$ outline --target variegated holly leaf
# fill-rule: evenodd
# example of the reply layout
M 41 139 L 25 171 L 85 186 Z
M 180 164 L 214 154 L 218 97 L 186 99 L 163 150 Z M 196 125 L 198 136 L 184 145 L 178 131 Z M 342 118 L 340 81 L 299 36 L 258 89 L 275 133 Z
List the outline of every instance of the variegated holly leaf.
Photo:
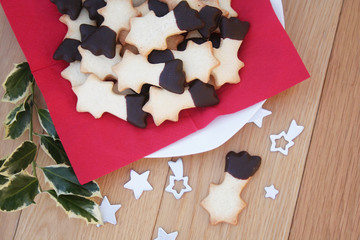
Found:
M 39 194 L 39 184 L 37 178 L 30 175 L 23 171 L 11 176 L 6 186 L 0 189 L 0 210 L 9 212 L 14 211 L 20 210 L 34 203 L 34 199 L 37 194 Z
M 5 161 L 8 157 L 8 156 L 1 158 L 0 161 L 0 169 L 1 167 Z
M 98 205 L 93 201 L 84 197 L 73 195 L 57 195 L 56 190 L 48 190 L 49 195 L 57 202 L 57 206 L 62 207 L 66 212 L 70 218 L 79 218 L 84 220 L 91 224 L 102 224 L 102 220 L 100 211 Z
M 25 141 L 17 148 L 13 151 L 9 157 L 5 160 L 0 169 L 0 172 L 5 174 L 6 175 L 11 175 L 19 172 L 27 168 L 27 167 L 34 159 L 36 154 L 37 148 L 35 144 L 33 142 L 29 141 Z
M 38 115 L 39 121 L 43 129 L 51 136 L 55 139 L 59 137 L 58 136 L 57 134 L 53 123 L 48 110 L 46 109 L 38 109 Z
M 5 82 L 3 84 L 3 88 L 5 89 L 5 93 L 2 100 L 8 102 L 16 103 L 18 101 L 24 97 L 28 91 L 28 89 L 30 85 L 34 80 L 34 79 L 29 66 L 27 62 L 25 62 L 16 65 L 6 78 Z
M 72 168 L 68 166 L 64 165 L 54 165 L 50 166 L 44 167 L 42 169 L 44 173 L 46 181 L 50 183 L 51 187 L 55 189 L 57 195 L 68 194 L 72 194 L 87 197 L 94 197 L 96 196 L 101 197 L 100 191 L 99 187 L 97 183 L 93 181 L 83 185 L 80 184 Z
M 0 188 L 2 188 L 4 184 L 6 184 L 8 181 L 9 180 L 8 177 L 0 174 Z
M 25 111 L 25 107 L 24 103 L 22 103 L 20 104 L 10 111 L 6 118 L 4 122 L 5 125 L 9 125 L 14 121 L 16 120 L 16 115 L 20 112 L 21 112 Z
M 52 137 L 44 135 L 40 135 L 40 144 L 42 148 L 55 162 L 59 164 L 64 163 L 68 165 L 70 165 L 70 163 L 66 153 L 62 145 L 61 141 L 57 139 L 53 139 Z
M 21 136 L 30 126 L 31 116 L 31 112 L 29 104 L 27 102 L 23 104 L 22 103 L 20 108 L 16 107 L 13 110 L 7 117 L 5 121 L 5 139 L 15 139 Z M 18 111 L 14 113 L 13 111 L 16 111 L 17 109 Z

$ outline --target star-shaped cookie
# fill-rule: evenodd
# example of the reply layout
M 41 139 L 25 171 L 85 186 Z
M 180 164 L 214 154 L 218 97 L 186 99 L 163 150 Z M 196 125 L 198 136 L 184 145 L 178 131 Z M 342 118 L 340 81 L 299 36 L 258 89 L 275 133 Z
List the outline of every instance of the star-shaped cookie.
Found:
M 244 66 L 244 63 L 238 59 L 237 52 L 241 45 L 242 41 L 234 40 L 229 38 L 221 39 L 220 47 L 218 49 L 214 48 L 214 56 L 220 61 L 220 65 L 213 69 L 212 74 L 214 76 L 215 82 L 216 87 L 220 87 L 226 83 L 230 83 L 234 84 L 240 82 L 240 77 L 238 73 L 240 69 Z
M 71 63 L 70 64 L 70 65 L 61 72 L 61 76 L 66 79 L 69 80 L 73 88 L 74 87 L 81 85 L 85 82 L 89 75 L 82 72 L 81 73 L 80 67 L 81 69 L 81 65 L 80 61 L 76 61 Z
M 58 20 L 66 25 L 67 25 L 68 29 L 67 34 L 66 32 L 65 38 L 70 38 L 75 39 L 81 41 L 80 25 L 85 24 L 89 25 L 96 26 L 96 22 L 95 21 L 90 19 L 88 11 L 84 8 L 83 8 L 80 13 L 77 19 L 76 20 L 72 20 L 69 15 L 63 14 Z
M 102 81 L 93 74 L 91 74 L 85 82 L 85 83 L 79 86 L 73 87 L 73 91 L 77 96 L 77 103 L 76 108 L 78 112 L 88 112 L 96 118 L 100 118 L 104 112 L 110 113 L 124 120 L 128 119 L 127 118 L 127 113 L 126 100 L 124 95 L 115 94 L 112 90 L 114 83 L 109 81 Z
M 223 182 L 219 185 L 211 184 L 210 183 L 209 194 L 200 204 L 209 212 L 210 216 L 210 222 L 214 225 L 220 222 L 226 222 L 232 224 L 237 224 L 238 215 L 246 206 L 246 204 L 240 197 L 241 192 L 247 183 L 249 179 L 245 180 L 239 179 L 232 177 L 229 173 L 225 173 L 225 177 Z
M 101 26 L 107 26 L 111 29 L 117 34 L 122 30 L 129 30 L 130 28 L 130 19 L 134 17 L 139 16 L 140 13 L 133 7 L 132 2 L 131 0 L 108 0 L 106 6 L 98 10 L 98 13 L 104 17 L 104 21 Z
M 186 82 L 190 82 L 195 79 L 198 79 L 206 84 L 210 78 L 210 74 L 214 68 L 215 68 L 219 65 L 219 61 L 214 57 L 212 43 L 208 41 L 202 44 L 197 44 L 190 40 L 187 44 L 185 51 L 172 51 L 175 58 L 183 61 L 183 66 L 186 78 Z
M 116 74 L 112 71 L 112 67 L 121 61 L 120 53 L 121 49 L 121 45 L 119 43 L 116 47 L 116 53 L 114 58 L 108 58 L 103 55 L 95 56 L 91 51 L 84 49 L 80 46 L 78 47 L 80 53 L 82 57 L 81 66 L 81 71 L 84 73 L 92 73 L 96 75 L 100 80 L 104 80 L 109 78 L 116 79 L 117 79 Z
M 158 126 L 166 120 L 174 121 L 178 121 L 178 116 L 180 111 L 184 109 L 195 107 L 193 100 L 189 91 L 185 90 L 183 94 L 175 94 L 160 88 L 155 87 L 151 87 L 149 95 L 150 95 L 149 101 L 143 106 L 143 111 L 147 112 L 151 114 L 156 125 Z

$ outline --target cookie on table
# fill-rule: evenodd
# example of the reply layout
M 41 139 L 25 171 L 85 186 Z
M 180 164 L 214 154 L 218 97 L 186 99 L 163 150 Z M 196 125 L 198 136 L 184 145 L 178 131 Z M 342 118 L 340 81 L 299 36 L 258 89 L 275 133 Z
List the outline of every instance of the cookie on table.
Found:
M 246 34 L 247 34 L 249 27 L 249 22 L 243 22 L 236 18 L 225 18 L 225 17 L 221 19 L 220 25 L 221 37 L 220 44 L 218 48 L 214 48 L 214 53 L 215 57 L 220 61 L 220 65 L 213 69 L 212 75 L 214 76 L 215 81 L 215 85 L 218 89 L 221 86 L 226 83 L 234 84 L 240 82 L 240 77 L 238 73 L 239 71 L 244 65 L 242 61 L 238 59 L 238 51 Z
M 136 46 L 141 55 L 147 56 L 152 50 L 165 50 L 167 46 L 166 40 L 169 36 L 176 35 L 189 31 L 195 30 L 203 27 L 204 23 L 200 18 L 198 12 L 190 8 L 186 1 L 182 1 L 171 11 L 163 17 L 157 17 L 153 11 L 150 11 L 146 16 L 133 18 L 130 20 L 131 27 L 130 31 L 125 40 L 129 44 Z
M 144 84 L 150 84 L 154 86 L 158 86 L 168 90 L 169 91 L 180 94 L 184 92 L 185 80 L 184 73 L 182 67 L 183 66 L 182 61 L 177 59 L 169 61 L 166 63 L 152 64 L 147 61 L 147 58 L 139 54 L 139 55 L 134 54 L 130 51 L 125 51 L 121 62 L 114 66 L 112 70 L 116 73 L 118 80 L 118 90 L 122 91 L 129 88 L 138 93 L 140 92 Z
M 219 65 L 219 61 L 214 57 L 212 44 L 209 40 L 201 44 L 197 44 L 191 41 L 189 41 L 184 51 L 169 50 L 161 51 L 153 51 L 148 57 L 149 62 L 154 63 L 166 62 L 170 60 L 176 59 L 180 59 L 183 63 L 183 67 L 185 74 L 186 78 L 186 82 L 190 82 L 195 79 L 198 79 L 206 84 L 209 81 L 212 70 Z
M 77 97 L 77 101 L 76 110 L 79 112 L 88 112 L 96 118 L 100 118 L 105 112 L 109 113 L 134 125 L 142 128 L 146 127 L 146 118 L 147 114 L 141 109 L 146 100 L 146 96 L 142 95 L 121 95 L 117 94 L 112 91 L 114 83 L 110 81 L 103 81 L 97 78 L 95 75 L 91 74 L 83 84 L 72 88 Z
M 114 58 L 108 58 L 102 55 L 98 56 L 93 55 L 89 50 L 83 49 L 80 45 L 79 47 L 79 51 L 82 57 L 81 66 L 81 72 L 91 74 L 91 73 L 96 75 L 100 80 L 113 79 L 117 79 L 116 74 L 112 71 L 112 67 L 117 64 L 121 61 L 120 53 L 121 49 L 121 45 L 119 43 L 116 47 L 116 54 Z
M 200 204 L 207 210 L 210 215 L 210 223 L 213 225 L 223 222 L 236 225 L 238 221 L 238 215 L 246 206 L 246 204 L 240 197 L 241 192 L 259 168 L 261 163 L 261 158 L 257 156 L 252 156 L 248 153 L 244 151 L 239 153 L 229 152 L 226 157 L 225 175 L 222 183 L 217 185 L 213 184 L 210 184 L 208 196 Z
M 148 102 L 143 106 L 143 111 L 150 113 L 152 115 L 155 125 L 158 126 L 162 124 L 166 120 L 174 121 L 174 122 L 178 121 L 179 113 L 182 110 L 197 107 L 203 107 L 212 106 L 218 104 L 219 100 L 216 94 L 215 90 L 213 86 L 209 84 L 205 84 L 199 80 L 195 80 L 185 89 L 184 93 L 180 94 L 175 94 L 163 89 L 155 87 L 150 87 L 149 98 Z

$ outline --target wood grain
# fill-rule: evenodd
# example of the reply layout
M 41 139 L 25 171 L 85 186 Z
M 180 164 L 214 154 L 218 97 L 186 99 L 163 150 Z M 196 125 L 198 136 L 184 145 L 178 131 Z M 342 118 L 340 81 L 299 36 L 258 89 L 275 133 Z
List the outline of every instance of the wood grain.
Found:
M 6 76 L 9 71 L 13 68 L 13 64 L 21 62 L 25 60 L 22 52 L 18 44 L 4 13 L 1 7 L 0 12 L 0 55 L 2 59 L 0 63 L 0 76 L 1 82 Z M 1 238 L 6 239 L 12 239 L 14 235 L 16 230 L 19 217 L 22 212 L 12 213 L 0 213 L 0 226 Z M 5 135 L 5 130 L 2 125 L 0 128 L 0 156 L 5 156 L 9 154 L 25 139 L 27 139 L 27 135 L 22 137 L 16 141 L 7 140 L 3 140 Z M 1 103 L 0 108 L 0 122 L 2 123 L 5 118 L 7 114 L 14 106 L 13 104 L 5 103 Z M 0 89 L 0 95 L 2 99 L 4 92 L 2 87 Z
M 359 182 L 357 159 L 359 155 L 359 146 L 348 155 L 327 155 L 332 159 L 334 166 L 328 178 L 321 178 L 324 174 L 309 171 L 309 166 L 317 164 L 318 158 L 315 154 L 328 154 L 331 149 L 321 148 L 326 140 L 335 142 L 339 134 L 346 143 L 353 139 L 358 141 L 359 115 L 353 115 L 351 111 L 359 111 L 359 106 L 347 106 L 345 100 L 333 99 L 334 92 L 340 84 L 334 80 L 359 75 L 355 70 L 359 61 L 359 50 L 354 51 L 348 38 L 346 45 L 340 46 L 346 35 L 341 38 L 337 37 L 329 68 L 329 62 L 342 7 L 344 0 L 311 0 L 297 1 L 283 0 L 287 31 L 309 71 L 312 78 L 268 100 L 264 107 L 272 111 L 272 115 L 265 118 L 261 130 L 253 124 L 247 125 L 224 145 L 215 150 L 206 153 L 183 157 L 185 175 L 189 176 L 189 183 L 194 191 L 185 194 L 182 199 L 176 200 L 171 194 L 164 191 L 171 173 L 167 163 L 170 159 L 143 159 L 103 177 L 98 180 L 103 195 L 107 195 L 112 204 L 122 204 L 122 208 L 116 214 L 118 222 L 115 226 L 108 224 L 102 227 L 88 226 L 82 221 L 74 219 L 69 220 L 65 214 L 45 193 L 36 198 L 37 205 L 24 209 L 17 226 L 18 214 L 8 214 L 0 213 L 0 222 L 7 222 L 6 227 L 0 224 L 0 232 L 5 232 L 5 239 L 24 239 L 153 239 L 157 237 L 158 228 L 162 227 L 168 232 L 179 231 L 178 239 L 287 239 L 290 233 L 291 239 L 311 239 L 314 232 L 312 225 L 319 227 L 324 223 L 323 230 L 318 232 L 317 239 L 325 238 L 327 231 L 335 236 L 344 237 L 356 237 L 360 230 L 355 228 L 359 220 L 354 206 L 359 198 L 359 191 L 352 192 L 352 186 Z M 225 224 L 210 226 L 208 213 L 198 204 L 207 195 L 209 183 L 219 183 L 223 178 L 224 159 L 227 152 L 245 150 L 262 157 L 262 165 L 243 192 L 242 197 L 248 205 L 240 215 L 238 225 L 232 226 Z M 1 56 L 16 56 L 0 62 L 0 76 L 4 76 L 11 68 L 12 63 L 24 58 L 1 10 L 0 13 L 1 34 L 0 45 Z M 292 119 L 296 119 L 299 124 L 305 126 L 305 130 L 295 141 L 295 146 L 290 149 L 288 157 L 277 153 L 271 153 L 269 135 L 287 130 Z M 312 223 L 308 207 L 316 217 L 316 208 L 311 206 L 321 206 L 328 192 L 313 188 L 311 184 L 314 180 L 328 180 L 332 175 L 340 178 L 337 187 L 343 187 L 345 197 L 339 196 L 322 207 L 322 212 L 331 212 L 335 203 L 339 210 L 334 215 L 318 216 Z M 135 200 L 132 191 L 123 188 L 124 183 L 129 180 L 130 168 L 140 173 L 150 169 L 149 181 L 155 190 L 144 193 L 139 200 Z M 354 134 L 348 135 L 335 132 L 336 135 L 329 135 L 327 130 L 326 112 L 337 108 L 345 111 L 343 117 L 337 116 L 328 124 L 339 126 L 343 120 L 354 130 Z M 357 80 L 347 80 L 349 87 L 342 87 L 342 93 L 351 93 L 348 98 L 358 100 L 354 95 L 359 93 Z M 264 187 L 274 183 L 280 192 L 276 200 L 264 199 Z M 344 71 L 337 69 L 344 61 L 334 62 L 335 54 L 338 54 L 337 60 L 345 58 L 352 51 L 352 60 Z M 0 155 L 18 145 L 11 141 L 0 141 Z M 1 103 L 0 116 L 3 120 L 12 105 Z M 39 156 L 39 165 L 53 164 L 42 152 Z M 347 165 L 335 170 L 336 162 L 343 157 L 347 157 Z M 348 4 L 355 1 L 345 0 L 344 8 L 359 10 L 359 5 Z M 344 25 L 359 18 L 342 16 L 340 24 Z M 310 146 L 309 161 L 303 178 L 303 173 L 308 153 Z M 292 229 L 291 226 L 297 201 L 299 201 Z M 345 154 L 351 145 L 344 145 L 341 153 Z M 315 190 L 320 195 L 315 200 L 312 196 Z M 336 225 L 335 217 L 340 217 L 340 224 Z M 359 35 L 354 34 L 351 39 L 359 39 Z M 321 158 L 321 164 L 326 164 L 326 158 Z M 338 198 L 343 201 L 345 205 L 339 205 Z M 318 120 L 317 118 L 320 99 L 321 103 Z M 326 81 L 323 96 L 322 92 L 326 75 Z M 349 171 L 352 178 L 345 178 Z M 315 119 L 318 121 L 314 131 Z M 1 125 L 0 134 L 4 133 Z
M 360 209 L 359 205 L 360 193 L 360 144 L 360 64 L 360 30 L 359 26 L 360 18 L 360 2 L 356 0 L 345 0 L 339 25 L 323 92 L 320 107 L 307 161 L 300 194 L 292 228 L 290 239 L 360 239 Z

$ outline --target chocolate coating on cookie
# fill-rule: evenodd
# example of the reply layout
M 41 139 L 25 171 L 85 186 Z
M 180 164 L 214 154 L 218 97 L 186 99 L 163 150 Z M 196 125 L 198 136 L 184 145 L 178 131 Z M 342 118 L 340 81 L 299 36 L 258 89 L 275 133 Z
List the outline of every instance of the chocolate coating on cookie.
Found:
M 186 1 L 181 1 L 173 10 L 176 20 L 177 25 L 180 30 L 190 31 L 195 30 L 202 28 L 205 24 L 204 23 L 201 19 L 199 14 L 196 10 L 192 9 Z
M 218 48 L 220 47 L 221 39 L 221 35 L 218 33 L 212 33 L 210 36 L 209 40 L 212 42 L 213 48 Z
M 82 8 L 82 0 L 49 0 L 57 6 L 58 10 L 60 13 L 69 15 L 69 16 L 72 20 L 76 20 L 78 17 Z
M 188 38 L 190 39 L 186 39 L 177 46 L 177 50 L 182 51 L 184 51 L 186 48 L 187 44 L 189 41 L 193 41 L 195 43 L 199 45 L 207 41 L 205 40 L 207 39 L 199 38 Z
M 56 60 L 63 60 L 70 63 L 70 62 L 79 61 L 82 59 L 82 58 L 78 50 L 78 46 L 82 43 L 80 41 L 73 39 L 67 38 L 63 40 L 63 41 L 59 46 L 52 57 Z
M 102 26 L 95 31 L 89 36 L 87 38 L 82 44 L 81 47 L 90 51 L 95 55 L 97 56 L 102 55 L 106 56 L 108 58 L 114 58 L 115 56 L 116 42 L 116 33 L 108 27 L 106 26 Z
M 99 27 L 104 20 L 104 17 L 100 15 L 97 11 L 99 9 L 105 6 L 106 6 L 106 2 L 103 0 L 85 0 L 84 4 L 83 6 L 88 10 L 90 19 L 95 20 Z
M 228 38 L 238 40 L 243 40 L 249 29 L 250 25 L 248 22 L 244 22 L 235 17 L 230 18 L 222 17 L 219 24 L 220 28 L 221 36 L 223 38 Z
M 184 92 L 185 80 L 185 74 L 183 70 L 183 63 L 182 61 L 178 59 L 174 59 L 165 63 L 165 66 L 161 74 L 160 73 L 159 85 L 165 89 L 169 91 L 174 93 L 181 94 Z
M 171 50 L 167 49 L 165 50 L 153 50 L 148 56 L 148 60 L 149 62 L 154 64 L 159 63 L 164 63 L 174 59 L 174 56 Z
M 204 83 L 198 79 L 193 81 L 190 84 L 189 91 L 196 107 L 203 107 L 212 106 L 218 104 L 219 102 L 218 96 L 217 96 L 214 88 L 215 87 L 210 84 Z
M 90 25 L 86 24 L 82 24 L 81 26 L 80 24 L 81 41 L 84 42 L 85 42 L 88 37 L 94 33 L 97 29 L 97 27 L 95 26 Z
M 169 12 L 169 9 L 167 4 L 158 0 L 148 0 L 148 6 L 149 10 L 155 11 L 154 12 L 157 17 L 161 17 L 165 15 Z
M 218 26 L 222 15 L 222 11 L 217 8 L 213 7 L 207 5 L 201 9 L 199 13 L 200 17 L 203 21 L 205 24 L 206 25 L 198 30 L 201 35 L 205 38 L 208 39 L 213 31 L 215 31 Z
M 148 115 L 148 113 L 144 112 L 142 109 L 145 104 L 147 100 L 147 96 L 146 95 L 134 94 L 130 94 L 132 95 L 128 95 L 124 98 L 126 99 L 127 113 L 127 121 L 133 125 L 138 127 L 141 128 L 145 128 L 147 125 L 146 118 Z
M 248 153 L 245 151 L 241 151 L 240 153 L 236 153 L 232 151 L 226 155 L 226 158 L 225 171 L 232 175 L 234 177 L 240 179 L 245 180 L 254 175 L 257 170 L 259 169 L 261 162 L 261 158 L 258 156 L 252 156 Z

